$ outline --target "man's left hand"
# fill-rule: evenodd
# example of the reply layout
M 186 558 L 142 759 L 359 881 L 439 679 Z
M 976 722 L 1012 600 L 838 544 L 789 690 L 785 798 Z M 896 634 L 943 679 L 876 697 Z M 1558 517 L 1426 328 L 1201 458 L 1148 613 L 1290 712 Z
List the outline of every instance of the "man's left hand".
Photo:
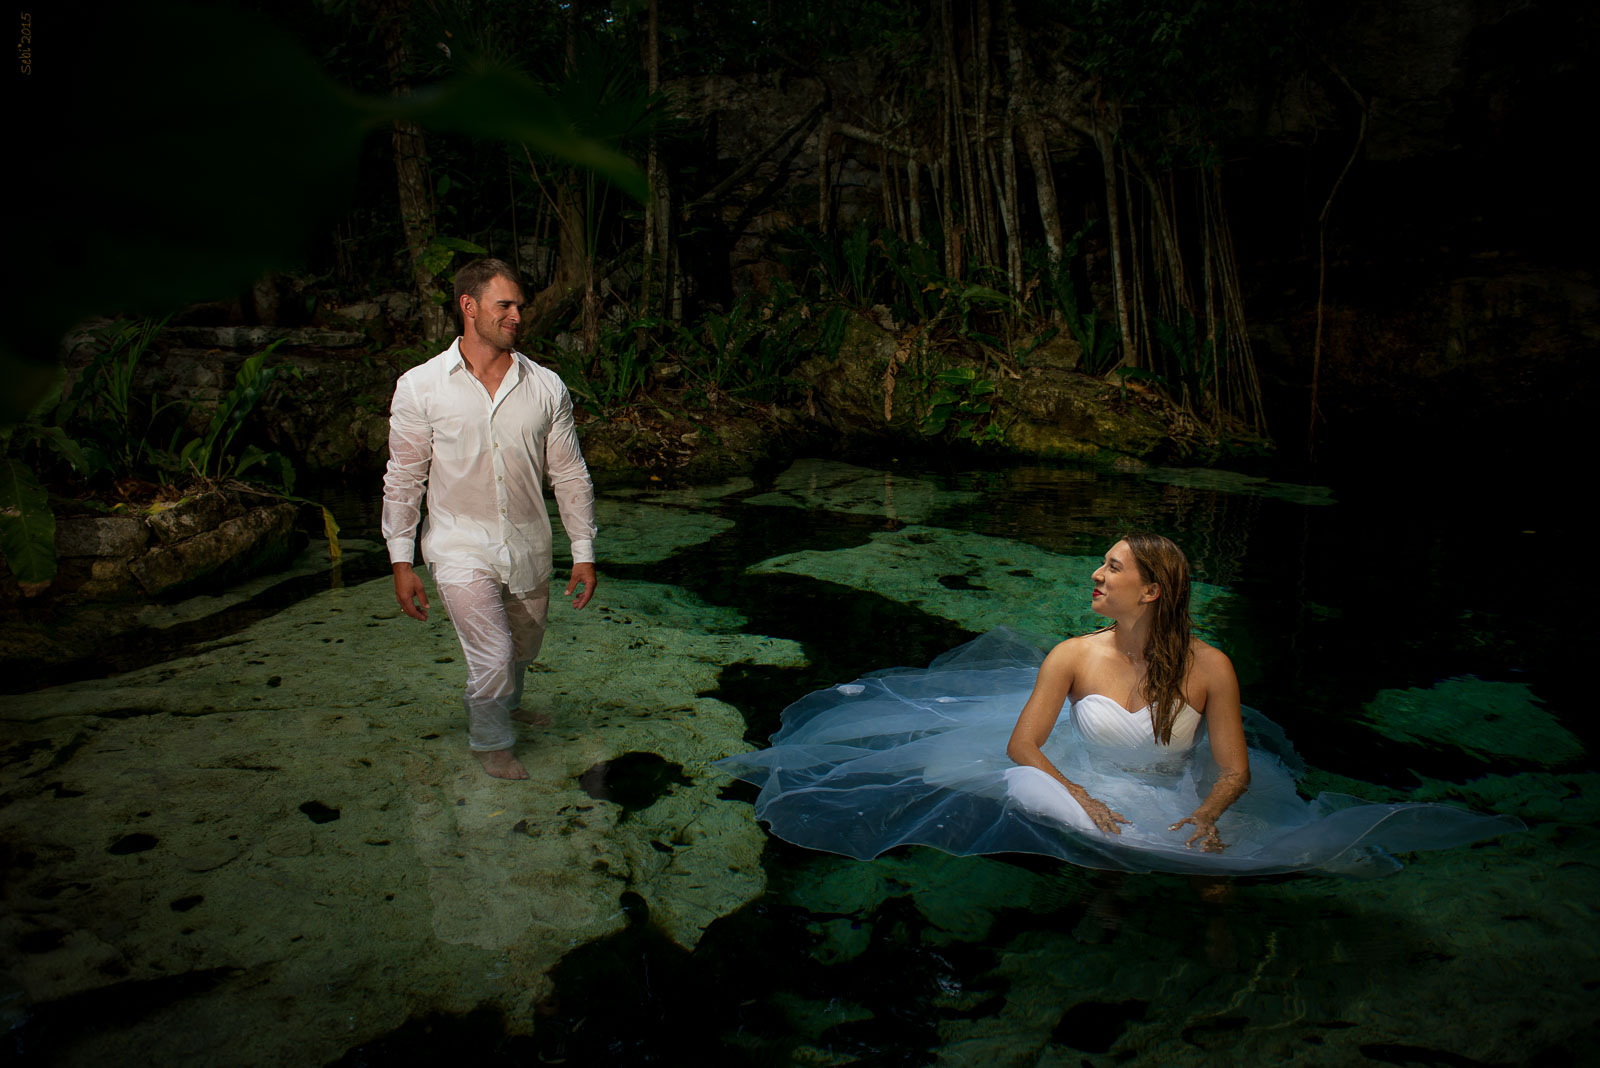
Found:
M 583 609 L 593 597 L 597 580 L 595 565 L 589 562 L 574 564 L 571 573 L 571 577 L 564 594 L 573 597 L 572 605 L 576 609 Z M 574 596 L 574 590 L 582 586 L 581 592 Z

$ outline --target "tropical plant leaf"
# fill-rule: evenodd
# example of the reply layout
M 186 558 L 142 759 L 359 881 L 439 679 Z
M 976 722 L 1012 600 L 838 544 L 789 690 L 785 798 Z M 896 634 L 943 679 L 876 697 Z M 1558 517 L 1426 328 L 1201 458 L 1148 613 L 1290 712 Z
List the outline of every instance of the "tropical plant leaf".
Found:
M 55 547 L 56 524 L 47 493 L 28 466 L 15 459 L 0 460 L 0 550 L 15 576 L 22 582 L 48 582 L 55 577 L 57 570 Z
M 991 287 L 979 285 L 970 285 L 960 292 L 960 299 L 967 302 L 1006 305 L 1014 303 L 1013 298 Z
M 428 128 L 521 143 L 544 154 L 587 168 L 643 204 L 649 189 L 641 169 L 622 154 L 597 140 L 577 135 L 574 124 L 551 95 L 528 78 L 507 69 L 483 69 L 419 91 L 406 98 L 365 97 L 360 102 L 371 126 L 380 126 L 399 118 L 411 119 Z
M 450 265 L 452 258 L 457 252 L 475 255 L 488 255 L 488 250 L 482 246 L 464 239 L 442 235 L 435 235 L 420 254 L 419 258 L 423 266 L 432 274 L 436 276 L 443 274 Z
M 38 426 L 31 429 L 35 438 L 46 442 L 81 475 L 89 474 L 92 469 L 90 460 L 79 443 L 58 426 Z
M 325 537 L 328 542 L 330 559 L 335 563 L 339 562 L 342 556 L 342 551 L 339 539 L 340 527 L 332 513 L 326 506 L 321 507 Z

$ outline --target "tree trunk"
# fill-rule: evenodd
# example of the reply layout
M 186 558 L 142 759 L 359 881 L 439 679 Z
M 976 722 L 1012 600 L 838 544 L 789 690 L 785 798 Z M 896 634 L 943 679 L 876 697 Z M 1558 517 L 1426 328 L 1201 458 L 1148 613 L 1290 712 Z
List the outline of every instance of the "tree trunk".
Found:
M 952 156 L 954 165 L 949 176 L 949 195 L 954 203 L 958 188 L 963 210 L 962 222 L 947 229 L 947 236 L 954 241 L 949 257 L 958 268 L 964 267 L 961 237 L 957 230 L 971 231 L 974 226 L 978 231 L 973 238 L 981 251 L 982 215 L 974 194 L 976 182 L 958 60 L 956 54 L 955 27 L 951 1 L 947 0 L 941 7 L 941 16 L 944 23 L 944 78 Z M 964 270 L 952 269 L 951 276 L 957 280 L 963 280 Z
M 570 186 L 564 184 L 556 187 L 555 198 L 558 250 L 550 284 L 532 297 L 524 308 L 522 333 L 527 336 L 538 336 L 549 333 L 567 312 L 573 297 L 584 289 L 587 276 L 587 243 L 585 239 L 585 220 L 582 200 Z
M 1231 410 L 1234 415 L 1247 420 L 1258 434 L 1264 430 L 1264 406 L 1257 372 L 1247 330 L 1241 287 L 1238 279 L 1236 254 L 1233 246 L 1222 195 L 1220 171 L 1212 171 L 1206 190 L 1206 220 L 1211 232 L 1210 242 L 1217 251 L 1217 273 L 1221 288 L 1219 340 L 1214 355 L 1218 366 L 1227 358 L 1224 383 L 1238 400 Z
M 880 187 L 882 195 L 884 215 L 888 225 L 895 233 L 905 234 L 902 205 L 899 188 L 899 169 L 890 152 L 883 152 L 880 156 Z
M 832 116 L 823 118 L 817 131 L 818 145 L 817 176 L 818 184 L 818 227 L 821 234 L 826 235 L 830 230 L 829 224 L 830 192 L 829 171 L 830 167 L 828 145 L 832 130 Z
M 1006 271 L 1014 294 L 1020 297 L 1023 285 L 1022 272 L 1022 237 L 1018 218 L 1020 207 L 1015 169 L 1016 165 L 1014 142 L 1011 138 L 1011 124 L 1008 118 L 1006 125 L 1006 134 L 997 150 L 1001 159 L 993 162 L 994 151 L 990 152 L 992 166 L 996 171 L 997 197 L 1005 246 Z
M 920 195 L 920 168 L 916 158 L 908 156 L 906 160 L 907 190 L 907 202 L 911 241 L 919 243 L 923 241 Z
M 670 212 L 664 175 L 660 165 L 657 134 L 652 124 L 647 150 L 646 173 L 649 188 L 645 205 L 643 254 L 641 278 L 640 309 L 641 317 L 648 318 L 661 314 L 665 303 L 658 294 L 664 274 L 662 261 L 666 254 L 665 224 Z M 645 48 L 645 63 L 648 91 L 652 97 L 658 92 L 660 76 L 659 37 L 659 0 L 649 0 Z
M 989 49 L 991 36 L 991 23 L 988 0 L 977 0 L 974 6 L 974 29 L 973 72 L 976 113 L 972 143 L 973 167 L 980 219 L 976 234 L 979 255 L 986 264 L 998 266 L 1001 256 L 999 227 L 997 221 L 996 192 L 1000 187 L 1000 178 L 994 167 L 988 124 L 990 87 Z
M 1156 365 L 1148 319 L 1148 298 L 1145 290 L 1144 279 L 1146 258 L 1141 252 L 1139 236 L 1142 230 L 1148 233 L 1148 220 L 1141 220 L 1137 214 L 1127 164 L 1121 168 L 1122 182 L 1122 210 L 1127 219 L 1127 257 L 1123 278 L 1129 288 L 1128 319 L 1134 330 L 1132 347 L 1134 365 L 1154 369 Z M 1159 289 L 1159 272 L 1156 274 Z
M 955 280 L 960 276 L 951 253 L 951 242 L 954 231 L 953 180 L 950 170 L 952 143 L 952 106 L 947 76 L 939 78 L 943 91 L 938 99 L 940 113 L 938 154 L 929 168 L 937 207 L 940 214 L 941 235 L 943 246 L 945 275 Z M 949 31 L 948 2 L 940 4 L 941 27 L 945 32 Z
M 1130 318 L 1123 274 L 1120 212 L 1116 176 L 1115 147 L 1112 133 L 1101 126 L 1096 127 L 1096 143 L 1102 157 L 1107 208 L 1107 225 L 1114 299 L 1121 340 L 1122 355 L 1119 366 L 1136 366 L 1137 359 L 1130 327 Z
M 412 268 L 413 279 L 424 337 L 429 340 L 440 339 L 453 332 L 453 315 L 439 298 L 441 294 L 433 276 L 422 264 L 421 255 L 435 235 L 435 217 L 430 195 L 431 186 L 428 180 L 426 146 L 421 128 L 413 121 L 397 119 L 392 124 L 391 138 L 402 227 Z M 408 58 L 404 35 L 405 18 L 409 8 L 409 0 L 371 0 L 371 9 L 379 25 L 392 95 L 399 97 L 408 94 L 407 75 Z
M 1000 201 L 1007 245 L 1007 268 L 1014 294 L 1020 299 L 1023 291 L 1022 262 L 1022 240 L 1017 170 L 1015 117 L 1018 103 L 1018 69 L 1021 59 L 1011 15 L 1011 7 L 1008 3 L 1003 10 L 1006 21 L 1006 36 L 1011 76 L 1007 86 L 1003 127 L 999 151 L 1002 182 Z
M 1061 222 L 1050 163 L 1042 125 L 1036 117 L 1029 117 L 1019 126 L 1035 178 L 1036 197 L 1049 261 L 1053 266 L 1060 265 L 1064 251 Z

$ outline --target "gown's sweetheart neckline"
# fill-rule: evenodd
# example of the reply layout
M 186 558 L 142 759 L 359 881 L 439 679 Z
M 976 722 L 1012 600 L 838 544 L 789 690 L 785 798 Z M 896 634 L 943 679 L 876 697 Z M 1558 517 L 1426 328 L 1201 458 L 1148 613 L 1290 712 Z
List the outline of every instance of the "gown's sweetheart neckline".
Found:
M 1096 697 L 1110 701 L 1122 711 L 1131 716 L 1149 712 L 1151 707 L 1149 702 L 1137 710 L 1130 710 L 1118 700 L 1102 693 L 1091 691 L 1079 699 L 1071 700 L 1072 705 Z M 1180 712 L 1186 710 L 1192 711 L 1199 715 L 1205 715 L 1200 710 L 1196 709 L 1185 700 Z
M 1072 718 L 1078 729 L 1086 739 L 1097 744 L 1118 748 L 1153 749 L 1173 754 L 1184 753 L 1195 747 L 1203 722 L 1203 715 L 1186 702 L 1174 717 L 1169 741 L 1163 745 L 1155 736 L 1149 704 L 1137 712 L 1129 712 L 1119 701 L 1104 694 L 1091 693 L 1072 703 Z

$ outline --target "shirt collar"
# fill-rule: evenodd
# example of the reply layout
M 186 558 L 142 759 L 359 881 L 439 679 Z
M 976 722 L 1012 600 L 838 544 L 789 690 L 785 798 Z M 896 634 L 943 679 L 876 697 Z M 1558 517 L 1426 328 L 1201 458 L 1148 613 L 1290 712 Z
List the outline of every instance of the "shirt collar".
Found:
M 459 335 L 446 351 L 446 366 L 448 375 L 458 370 L 466 370 L 466 364 L 460 348 L 462 339 Z M 508 379 L 514 373 L 513 382 L 519 381 L 524 374 L 522 363 L 528 359 L 520 351 L 513 349 L 512 354 L 513 362 L 511 367 L 508 371 Z
M 462 339 L 459 335 L 446 351 L 446 363 L 448 372 L 452 373 L 458 369 L 465 369 L 465 362 L 460 349 Z

